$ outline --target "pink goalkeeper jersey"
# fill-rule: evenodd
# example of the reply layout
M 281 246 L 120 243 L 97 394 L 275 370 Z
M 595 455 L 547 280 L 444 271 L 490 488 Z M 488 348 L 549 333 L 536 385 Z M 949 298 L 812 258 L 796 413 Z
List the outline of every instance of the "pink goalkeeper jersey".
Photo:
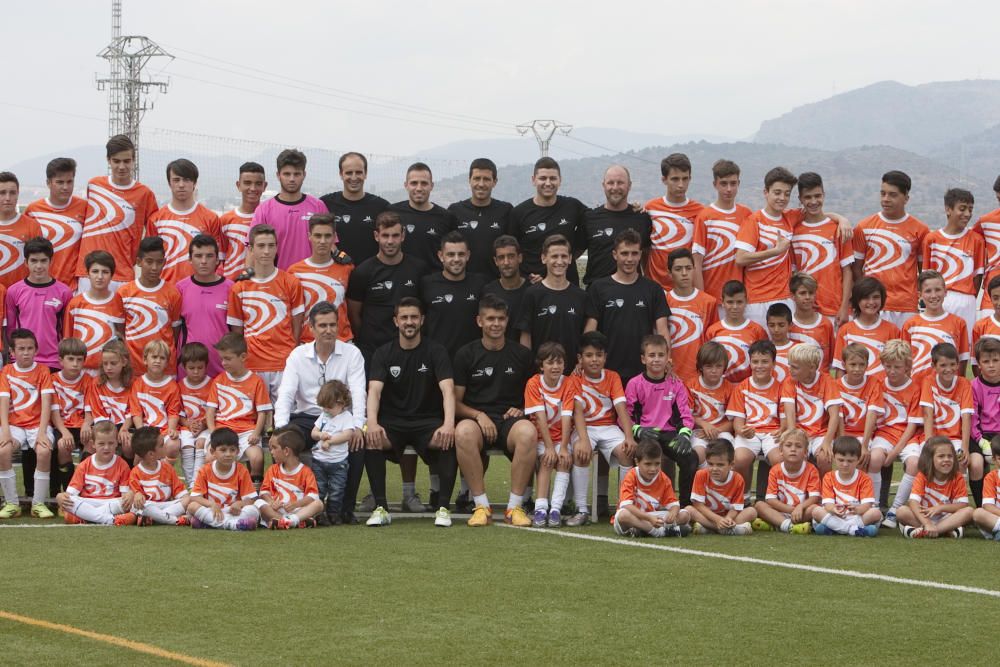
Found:
M 176 286 L 181 296 L 182 335 L 181 344 L 200 342 L 209 349 L 208 377 L 214 377 L 223 371 L 214 345 L 221 337 L 230 331 L 226 321 L 229 295 L 233 282 L 221 277 L 215 282 L 209 284 L 199 283 L 192 276 L 179 281 Z M 185 375 L 182 367 L 178 367 L 178 379 L 182 379 Z
M 60 368 L 58 345 L 61 338 L 63 313 L 72 296 L 70 289 L 62 283 L 54 279 L 47 283 L 38 285 L 22 280 L 10 286 L 6 293 L 5 304 L 5 311 L 8 330 L 23 328 L 33 331 L 38 342 L 38 350 L 34 360 L 39 364 L 53 368 Z
M 625 389 L 627 410 L 635 423 L 641 426 L 678 430 L 683 427 L 694 428 L 694 421 L 690 407 L 689 392 L 681 380 L 674 376 L 666 376 L 660 381 L 651 379 L 643 373 L 630 379 Z
M 285 203 L 275 197 L 261 203 L 254 213 L 250 227 L 265 224 L 272 226 L 277 232 L 277 255 L 276 264 L 279 269 L 286 270 L 292 265 L 312 255 L 308 236 L 308 220 L 315 214 L 325 214 L 329 211 L 324 203 L 311 195 L 303 195 L 301 199 L 294 203 Z

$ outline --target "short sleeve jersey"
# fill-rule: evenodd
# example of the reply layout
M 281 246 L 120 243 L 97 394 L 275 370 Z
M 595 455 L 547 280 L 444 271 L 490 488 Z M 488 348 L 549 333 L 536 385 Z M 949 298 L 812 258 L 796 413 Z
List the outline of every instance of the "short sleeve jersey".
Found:
M 985 275 L 982 285 L 987 286 L 994 276 L 1000 275 L 1000 207 L 982 216 L 973 227 L 974 231 L 982 235 L 984 241 L 985 269 Z M 991 300 L 987 291 L 983 290 L 979 303 L 979 308 L 988 310 L 992 308 Z
M 424 262 L 405 254 L 399 264 L 385 264 L 376 256 L 358 265 L 350 276 L 347 294 L 349 300 L 361 303 L 361 326 L 354 332 L 355 340 L 369 358 L 376 348 L 392 340 L 398 333 L 393 321 L 394 305 L 401 299 L 408 296 L 417 297 L 421 277 L 430 270 Z
M 28 274 L 27 266 L 23 251 L 25 243 L 31 239 L 42 235 L 41 227 L 36 219 L 25 214 L 19 214 L 15 219 L 6 221 L 0 221 L 0 284 L 7 288 L 24 279 Z
M 727 418 L 726 411 L 735 385 L 723 378 L 716 387 L 711 387 L 704 382 L 702 377 L 698 375 L 686 384 L 692 398 L 692 411 L 694 417 L 714 425 L 722 424 Z
M 912 352 L 912 376 L 919 380 L 931 372 L 931 352 L 934 346 L 941 343 L 951 343 L 958 351 L 960 361 L 967 361 L 969 357 L 969 339 L 964 319 L 951 313 L 944 312 L 940 316 L 932 317 L 925 313 L 916 315 L 905 322 L 902 327 L 901 338 L 910 344 Z
M 952 440 L 958 440 L 962 438 L 962 416 L 967 414 L 971 417 L 974 413 L 974 402 L 972 394 L 971 385 L 968 380 L 962 377 L 956 377 L 950 388 L 943 387 L 936 377 L 932 372 L 923 380 L 920 403 L 921 407 L 933 409 L 934 434 L 947 437 Z
M 273 464 L 267 470 L 260 488 L 261 495 L 265 494 L 285 504 L 299 501 L 306 497 L 318 499 L 319 493 L 315 475 L 309 467 L 300 462 L 291 472 L 285 471 L 281 464 Z
M 863 262 L 863 273 L 867 276 L 876 277 L 885 287 L 888 294 L 883 309 L 893 312 L 917 312 L 917 292 L 914 288 L 917 272 L 918 261 L 921 257 L 923 244 L 929 231 L 924 223 L 909 215 L 900 220 L 890 221 L 880 212 L 859 222 L 854 231 L 853 246 L 856 261 Z
M 928 233 L 923 244 L 923 268 L 935 270 L 942 274 L 947 290 L 974 296 L 978 291 L 975 284 L 976 277 L 985 274 L 985 242 L 982 236 L 969 227 L 958 234 L 951 234 L 941 229 L 934 230 Z
M 402 246 L 404 254 L 412 256 L 437 269 L 442 268 L 437 254 L 443 237 L 458 226 L 454 214 L 434 203 L 431 209 L 424 211 L 413 208 L 408 201 L 401 201 L 389 206 L 389 210 L 399 214 L 405 233 Z
M 771 378 L 765 386 L 758 386 L 751 377 L 744 380 L 733 390 L 727 408 L 726 415 L 731 418 L 742 418 L 746 426 L 753 428 L 758 432 L 765 433 L 776 433 L 780 427 L 779 404 L 782 396 L 781 385 L 776 379 Z
M 703 210 L 703 205 L 697 201 L 686 199 L 683 203 L 673 204 L 664 196 L 647 201 L 645 207 L 651 220 L 650 247 L 645 269 L 645 275 L 664 289 L 670 289 L 673 285 L 667 265 L 668 255 L 674 250 L 680 248 L 691 248 L 694 235 L 694 220 Z
M 254 213 L 250 227 L 265 224 L 272 226 L 277 233 L 277 249 L 276 266 L 284 272 L 293 264 L 311 255 L 311 247 L 308 240 L 308 221 L 313 215 L 328 212 L 326 205 L 318 199 L 310 195 L 302 194 L 300 198 L 293 202 L 287 202 L 275 197 L 261 202 Z
M 178 382 L 182 405 L 183 416 L 188 423 L 198 419 L 204 421 L 207 408 L 210 400 L 212 384 L 212 379 L 206 376 L 199 385 L 195 385 L 190 382 L 190 377 L 186 377 Z
M 560 443 L 563 436 L 562 429 L 562 416 L 572 416 L 579 385 L 573 378 L 562 376 L 557 385 L 553 387 L 548 385 L 541 373 L 531 377 L 524 389 L 524 412 L 527 417 L 540 413 L 544 414 L 552 442 L 555 446 Z M 539 430 L 538 437 L 541 443 L 542 435 Z
M 180 346 L 188 343 L 197 342 L 204 344 L 209 351 L 208 376 L 214 376 L 222 371 L 221 363 L 218 352 L 213 346 L 222 336 L 229 332 L 227 321 L 229 300 L 233 282 L 227 278 L 219 277 L 212 282 L 204 283 L 191 276 L 178 281 L 176 288 L 181 296 L 181 318 L 182 322 Z
M 696 472 L 692 486 L 691 497 L 692 502 L 704 503 L 712 512 L 723 515 L 731 511 L 741 511 L 744 507 L 744 491 L 745 485 L 742 476 L 731 470 L 726 479 L 721 482 L 716 482 L 711 476 L 708 469 L 701 469 Z
M 841 402 L 841 412 L 844 435 L 853 436 L 861 439 L 864 433 L 867 419 L 870 413 L 874 413 L 880 416 L 885 412 L 882 388 L 883 384 L 881 378 L 876 376 L 866 376 L 861 384 L 856 386 L 849 383 L 846 374 L 834 382 L 838 388 Z
M 536 352 L 543 342 L 553 341 L 561 343 L 565 349 L 568 360 L 573 360 L 566 364 L 566 373 L 571 372 L 577 357 L 579 336 L 583 333 L 586 316 L 586 293 L 574 284 L 570 283 L 565 289 L 555 290 L 548 287 L 542 281 L 529 287 L 525 293 L 521 316 L 516 328 L 530 333 L 532 350 Z
M 258 413 L 273 410 L 266 385 L 256 373 L 248 370 L 242 378 L 234 378 L 225 371 L 214 379 L 208 395 L 207 406 L 216 410 L 215 420 L 217 428 L 227 427 L 239 434 L 254 430 L 258 420 Z
M 638 473 L 637 469 L 633 467 L 628 472 L 622 482 L 620 496 L 619 507 L 632 505 L 644 512 L 652 512 L 668 510 L 680 505 L 669 477 L 660 470 L 652 480 L 644 480 Z
M 80 428 L 84 422 L 86 397 L 91 390 L 94 379 L 86 373 L 82 373 L 74 380 L 68 380 L 65 376 L 63 371 L 51 375 L 52 382 L 60 415 L 66 428 Z
M 88 206 L 87 200 L 73 195 L 64 207 L 56 207 L 47 197 L 30 203 L 23 213 L 33 218 L 39 223 L 43 236 L 53 244 L 54 253 L 50 266 L 50 273 L 54 278 L 72 288 L 76 286 L 76 271 L 83 226 L 87 218 Z
M 125 316 L 125 341 L 129 350 L 131 363 L 138 374 L 145 371 L 143 352 L 146 344 L 154 340 L 160 340 L 167 344 L 170 354 L 167 368 L 174 368 L 176 363 L 173 328 L 181 325 L 181 296 L 175 287 L 162 280 L 156 287 L 146 288 L 135 279 L 119 288 L 118 293 L 124 306 Z
M 979 320 L 974 324 L 971 336 L 971 349 L 975 351 L 975 347 L 979 340 L 986 337 L 995 338 L 1000 340 L 1000 321 L 997 320 L 993 313 Z M 972 357 L 972 363 L 977 364 L 975 357 Z
M 140 462 L 133 467 L 129 478 L 129 486 L 136 494 L 142 494 L 147 501 L 156 502 L 164 502 L 178 499 L 187 495 L 188 491 L 172 466 L 166 464 L 162 461 L 157 461 L 154 470 L 149 470 Z
M 480 297 L 487 278 L 480 274 L 467 274 L 460 280 L 450 280 L 441 271 L 422 277 L 420 284 L 420 299 L 425 307 L 425 331 L 428 338 L 439 343 L 448 350 L 457 350 L 462 346 L 480 337 L 480 330 L 476 320 L 478 313 Z
M 749 304 L 764 303 L 789 297 L 789 284 L 792 263 L 790 249 L 780 254 L 744 267 L 744 279 Z M 750 215 L 744 222 L 737 235 L 736 249 L 752 253 L 770 250 L 776 247 L 780 239 L 791 240 L 793 226 L 787 213 L 776 218 L 761 210 Z
M 439 382 L 453 378 L 452 364 L 444 347 L 433 341 L 423 339 L 417 347 L 407 350 L 401 348 L 397 339 L 380 347 L 373 357 L 369 373 L 369 380 L 383 383 L 379 416 L 380 424 L 409 428 L 415 420 L 443 420 L 443 399 Z
M 816 304 L 817 310 L 824 315 L 835 316 L 841 307 L 843 295 L 843 269 L 854 263 L 853 248 L 850 241 L 841 240 L 837 223 L 828 218 L 815 222 L 809 222 L 803 219 L 795 224 L 792 235 L 793 269 L 807 273 L 817 281 Z
M 943 482 L 934 478 L 928 479 L 922 472 L 918 472 L 910 493 L 909 500 L 918 502 L 920 506 L 926 508 L 950 504 L 968 504 L 968 494 L 964 477 L 958 474 Z
M 920 403 L 922 387 L 920 383 L 916 382 L 909 378 L 900 386 L 889 385 L 888 378 L 884 376 L 877 376 L 883 379 L 882 393 L 884 413 L 879 421 L 875 435 L 884 438 L 894 444 L 898 443 L 904 432 L 911 423 L 922 427 L 922 411 Z
M 498 279 L 486 284 L 482 291 L 483 295 L 492 294 L 502 299 L 508 306 L 508 322 L 506 332 L 507 338 L 519 342 L 520 334 L 517 325 L 521 318 L 523 300 L 525 292 L 532 284 L 524 278 L 520 287 L 511 290 L 505 289 Z
M 87 187 L 88 214 L 83 226 L 76 272 L 78 276 L 87 276 L 84 260 L 89 253 L 95 250 L 105 250 L 113 255 L 116 267 L 113 279 L 121 283 L 134 279 L 134 270 L 139 244 L 146 226 L 147 219 L 159 209 L 153 190 L 136 181 L 124 186 L 114 185 L 108 176 L 99 176 L 90 180 Z
M 55 402 L 55 391 L 53 386 L 49 369 L 36 361 L 27 369 L 21 369 L 15 364 L 7 364 L 2 371 L 9 385 L 10 393 L 10 408 L 9 417 L 10 425 L 22 428 L 37 428 L 40 422 L 41 414 L 41 400 L 43 396 L 48 395 Z
M 87 348 L 87 355 L 83 367 L 92 371 L 100 368 L 103 346 L 117 335 L 115 326 L 123 326 L 125 321 L 124 305 L 120 295 L 112 292 L 105 300 L 93 300 L 85 291 L 71 298 L 66 307 L 63 322 L 63 338 L 75 337 L 83 341 Z
M 705 336 L 706 340 L 714 341 L 720 344 L 726 349 L 729 359 L 725 378 L 732 382 L 737 383 L 749 377 L 750 373 L 749 347 L 756 341 L 768 339 L 768 335 L 764 328 L 751 320 L 745 320 L 743 324 L 733 328 L 722 319 L 708 327 Z
M 222 276 L 233 281 L 245 271 L 247 259 L 247 242 L 253 213 L 244 213 L 237 207 L 223 214 L 219 219 L 220 230 L 223 237 L 225 257 L 218 270 Z
M 146 226 L 146 236 L 160 236 L 164 241 L 166 249 L 162 278 L 172 285 L 193 274 L 193 268 L 189 260 L 189 250 L 192 239 L 199 234 L 208 235 L 216 241 L 221 253 L 225 254 L 227 244 L 222 234 L 220 221 L 218 215 L 199 203 L 185 211 L 177 211 L 171 204 L 167 204 L 149 217 Z
M 694 233 L 692 252 L 702 256 L 702 271 L 705 291 L 713 295 L 721 295 L 724 284 L 731 280 L 743 281 L 744 269 L 735 264 L 736 237 L 745 220 L 752 215 L 752 211 L 743 205 L 737 205 L 728 210 L 717 208 L 714 203 L 704 207 L 694 220 Z
M 114 424 L 119 425 L 123 424 L 130 415 L 129 406 L 130 389 L 125 387 L 113 387 L 108 383 L 95 382 L 85 400 L 85 409 L 90 412 L 95 423 L 99 421 L 110 421 Z
M 796 425 L 807 433 L 811 438 L 826 435 L 830 408 L 839 409 L 842 402 L 837 389 L 836 382 L 828 375 L 818 372 L 812 384 L 799 382 L 790 377 L 785 380 L 781 389 L 781 404 L 794 404 Z M 746 382 L 752 383 L 752 379 Z
M 597 320 L 597 329 L 609 337 L 606 367 L 618 372 L 625 381 L 641 373 L 643 369 L 638 352 L 645 336 L 656 332 L 656 321 L 671 316 L 663 289 L 651 280 L 640 276 L 631 284 L 618 282 L 612 275 L 597 280 L 587 289 L 586 306 L 586 317 Z M 568 359 L 575 360 L 575 354 Z
M 570 241 L 574 256 L 581 254 L 585 245 L 580 236 L 580 232 L 587 207 L 576 198 L 557 195 L 555 203 L 550 206 L 538 206 L 531 198 L 517 205 L 511 213 L 509 233 L 519 240 L 523 256 L 521 271 L 524 275 L 535 274 L 545 276 L 545 268 L 541 261 L 541 252 L 545 239 L 554 234 L 561 234 Z M 574 284 L 579 282 L 575 261 L 570 266 L 566 276 Z
M 838 471 L 834 470 L 827 473 L 823 478 L 821 496 L 823 505 L 831 504 L 848 508 L 853 508 L 866 503 L 873 504 L 875 501 L 873 487 L 870 476 L 856 469 L 851 477 L 846 480 L 842 480 Z
M 857 319 L 853 319 L 841 326 L 835 338 L 832 362 L 832 368 L 843 371 L 844 367 L 842 356 L 843 349 L 849 344 L 857 343 L 867 347 L 869 354 L 869 361 L 866 375 L 873 375 L 883 371 L 880 356 L 885 343 L 892 339 L 900 338 L 901 334 L 899 328 L 888 320 L 880 319 L 873 326 L 865 325 Z
M 788 333 L 790 340 L 800 343 L 814 344 L 822 350 L 822 356 L 820 370 L 825 373 L 829 371 L 832 361 L 832 355 L 834 344 L 834 332 L 833 325 L 828 318 L 816 312 L 814 320 L 810 325 L 794 317 Z
M 691 295 L 685 297 L 679 296 L 674 290 L 666 291 L 666 297 L 669 313 L 671 348 L 671 356 L 674 372 L 685 381 L 689 381 L 697 375 L 696 360 L 698 351 L 703 343 L 707 341 L 706 334 L 709 327 L 718 321 L 718 301 L 707 292 L 696 289 Z
M 230 506 L 240 500 L 252 501 L 258 495 L 254 488 L 249 472 L 245 466 L 235 463 L 229 472 L 224 474 L 218 471 L 218 461 L 203 465 L 197 473 L 191 492 L 192 497 L 204 497 L 218 504 L 224 508 Z
M 996 470 L 992 470 L 984 477 L 983 505 L 1000 505 L 1000 473 Z
M 579 389 L 576 398 L 577 403 L 581 405 L 588 426 L 609 426 L 614 425 L 618 422 L 615 405 L 626 403 L 626 397 L 620 376 L 612 370 L 604 369 L 599 378 L 591 378 L 584 374 L 578 377 Z
M 386 210 L 389 204 L 386 200 L 370 193 L 365 193 L 360 200 L 354 201 L 346 199 L 342 191 L 328 194 L 320 198 L 334 216 L 337 230 L 337 246 L 351 257 L 356 265 L 376 255 L 378 251 L 378 245 L 374 237 L 374 222 L 378 214 Z
M 821 489 L 819 473 L 814 465 L 806 461 L 798 471 L 790 472 L 784 462 L 770 468 L 765 499 L 774 500 L 795 507 L 810 498 L 819 498 Z
M 142 375 L 132 383 L 129 396 L 129 413 L 134 416 L 140 416 L 145 426 L 155 427 L 165 432 L 168 426 L 168 422 L 171 417 L 179 417 L 182 409 L 181 395 L 177 384 L 170 375 L 158 381 L 152 381 L 146 375 Z
M 586 271 L 583 280 L 584 285 L 591 285 L 597 279 L 612 275 L 616 270 L 616 264 L 612 254 L 615 239 L 619 233 L 627 229 L 632 229 L 639 233 L 644 248 L 649 246 L 651 223 L 649 214 L 634 211 L 630 205 L 620 211 L 609 210 L 604 205 L 584 212 L 581 236 L 585 239 L 588 258 Z
M 339 252 L 325 264 L 316 264 L 308 258 L 291 266 L 288 272 L 301 281 L 306 316 L 319 301 L 325 301 L 335 306 L 338 313 L 338 339 L 346 342 L 352 340 L 353 336 L 347 310 L 347 289 L 351 272 L 355 269 L 351 259 L 344 252 Z M 302 329 L 301 342 L 306 343 L 316 339 L 306 317 Z
M 67 489 L 68 493 L 85 498 L 98 499 L 110 499 L 117 498 L 129 490 L 130 469 L 127 463 L 119 456 L 113 455 L 111 460 L 103 466 L 98 463 L 95 456 L 86 457 L 76 468 Z
M 54 279 L 40 284 L 22 280 L 9 287 L 5 296 L 5 315 L 9 331 L 18 328 L 25 328 L 35 333 L 37 341 L 36 361 L 50 367 L 60 366 L 58 347 L 62 332 L 62 320 L 67 306 L 72 298 L 72 293 L 68 287 Z
M 494 253 L 493 242 L 500 236 L 506 233 L 510 223 L 510 217 L 513 207 L 510 203 L 494 199 L 486 206 L 478 206 L 472 203 L 471 198 L 451 204 L 447 209 L 457 220 L 456 228 L 466 240 L 469 246 L 470 256 L 467 270 L 471 273 L 478 273 L 491 279 L 499 275 L 493 259 Z
M 248 350 L 247 367 L 258 372 L 274 372 L 283 370 L 287 357 L 297 345 L 292 328 L 292 318 L 303 314 L 305 309 L 302 286 L 298 278 L 280 269 L 266 279 L 255 278 L 235 283 L 231 289 L 228 302 L 227 321 L 229 325 L 242 327 Z
M 465 391 L 462 402 L 471 408 L 485 412 L 493 421 L 499 421 L 509 408 L 523 409 L 524 387 L 533 373 L 533 360 L 528 349 L 516 342 L 506 341 L 501 350 L 490 350 L 485 348 L 480 339 L 469 343 L 459 349 L 454 358 L 454 378 L 456 387 L 464 387 Z

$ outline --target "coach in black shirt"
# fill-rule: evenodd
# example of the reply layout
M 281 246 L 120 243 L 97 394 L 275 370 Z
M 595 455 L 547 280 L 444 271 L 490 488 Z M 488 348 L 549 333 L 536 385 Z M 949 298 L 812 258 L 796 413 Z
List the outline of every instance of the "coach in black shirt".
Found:
M 497 269 L 493 261 L 494 241 L 508 230 L 512 207 L 510 203 L 494 199 L 491 194 L 497 183 L 497 169 L 493 161 L 486 158 L 478 158 L 471 163 L 469 171 L 470 198 L 450 205 L 448 209 L 457 219 L 457 229 L 465 237 L 469 244 L 470 255 L 468 271 L 491 277 L 497 277 Z
M 483 294 L 494 294 L 507 303 L 507 309 L 508 323 L 506 329 L 507 338 L 514 341 L 520 341 L 520 333 L 516 327 L 521 317 L 521 308 L 525 292 L 530 285 L 529 281 L 521 274 L 520 269 L 523 257 L 517 239 L 512 236 L 505 234 L 495 240 L 493 247 L 493 261 L 500 275 L 499 279 L 490 282 L 483 289 Z
M 433 179 L 430 167 L 423 163 L 417 162 L 408 168 L 404 185 L 408 194 L 408 200 L 392 204 L 388 209 L 397 213 L 400 217 L 406 233 L 402 249 L 408 254 L 435 268 L 441 268 L 437 253 L 442 237 L 458 225 L 454 215 L 442 207 L 430 201 L 430 196 L 433 189 Z
M 420 285 L 420 297 L 426 309 L 426 334 L 429 339 L 441 344 L 451 354 L 463 345 L 479 337 L 479 330 L 476 321 L 479 301 L 486 278 L 480 274 L 469 273 L 465 270 L 469 259 L 468 243 L 459 231 L 451 231 L 442 240 L 439 258 L 443 267 L 441 271 L 422 277 Z
M 636 211 L 629 203 L 628 198 L 631 186 L 629 171 L 621 165 L 613 165 L 606 170 L 602 183 L 606 201 L 604 205 L 588 210 L 584 215 L 582 237 L 586 240 L 587 266 L 583 280 L 584 286 L 589 286 L 596 280 L 610 275 L 616 271 L 616 264 L 612 254 L 615 240 L 618 234 L 626 229 L 634 229 L 642 239 L 644 251 L 650 245 L 651 219 L 645 212 Z

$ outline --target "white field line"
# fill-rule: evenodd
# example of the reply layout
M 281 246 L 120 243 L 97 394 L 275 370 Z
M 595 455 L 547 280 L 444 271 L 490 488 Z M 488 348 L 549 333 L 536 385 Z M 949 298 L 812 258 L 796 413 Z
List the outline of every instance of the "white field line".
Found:
M 830 568 L 796 563 L 791 563 L 709 551 L 705 551 L 665 545 L 659 541 L 635 541 L 564 531 L 557 531 L 532 528 L 517 528 L 503 524 L 497 524 L 503 527 L 528 532 L 551 535 L 564 538 L 570 538 L 670 552 L 685 555 L 723 560 L 824 574 L 913 586 L 981 595 L 1000 599 L 1000 590 L 989 589 L 925 580 L 891 576 L 868 572 Z

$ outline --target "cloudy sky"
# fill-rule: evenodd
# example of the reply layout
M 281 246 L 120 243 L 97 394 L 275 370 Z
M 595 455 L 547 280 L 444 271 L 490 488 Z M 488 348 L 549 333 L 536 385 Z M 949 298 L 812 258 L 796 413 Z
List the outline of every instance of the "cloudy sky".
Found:
M 646 132 L 750 137 L 763 121 L 802 104 L 888 78 L 908 84 L 969 78 L 1000 78 L 994 35 L 1000 10 L 995 0 L 950 4 L 929 1 L 783 0 L 616 2 L 380 2 L 171 0 L 167 2 L 124 1 L 123 33 L 151 36 L 177 58 L 156 63 L 149 73 L 170 78 L 170 90 L 146 117 L 146 126 L 282 144 L 350 148 L 396 155 L 418 154 L 421 149 L 462 139 L 516 136 L 511 125 L 534 118 L 555 118 L 579 126 L 613 127 Z M 86 144 L 103 144 L 106 127 L 106 97 L 95 89 L 94 78 L 108 69 L 96 55 L 110 39 L 110 0 L 21 0 L 4 3 L 4 93 L 0 98 L 0 118 L 5 126 L 1 167 L 34 156 Z

